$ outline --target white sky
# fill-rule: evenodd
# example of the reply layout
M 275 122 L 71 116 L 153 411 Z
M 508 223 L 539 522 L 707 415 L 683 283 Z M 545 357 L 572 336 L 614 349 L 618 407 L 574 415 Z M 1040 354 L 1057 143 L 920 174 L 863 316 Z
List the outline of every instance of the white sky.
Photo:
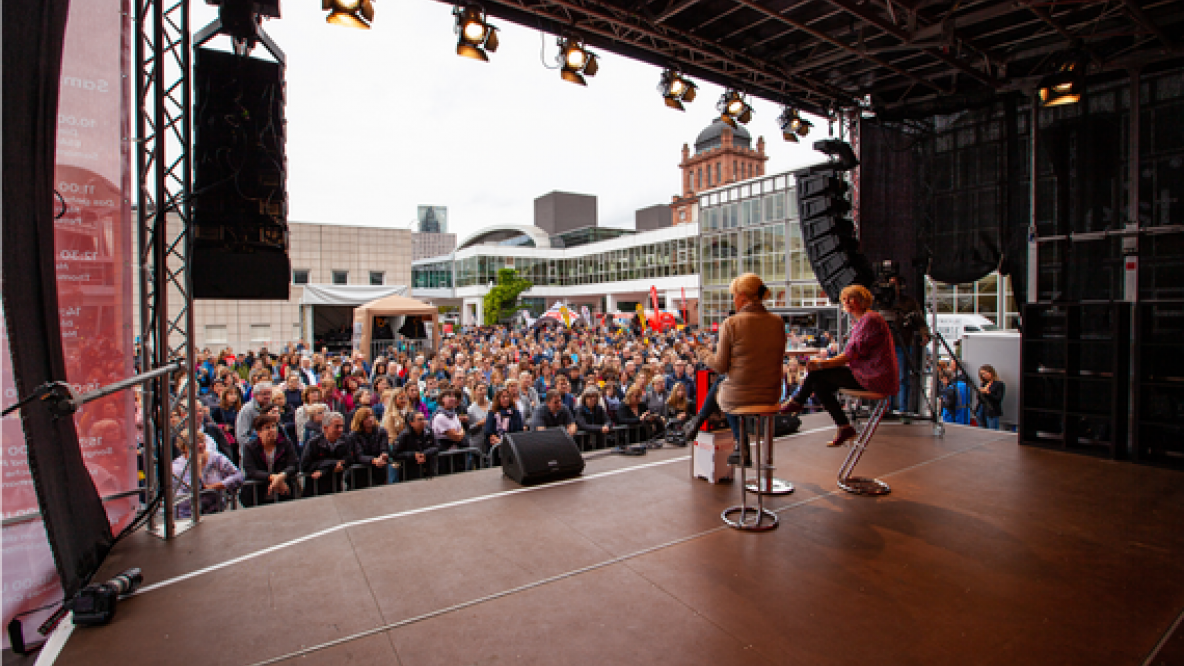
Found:
M 369 32 L 328 25 L 317 2 L 287 2 L 282 19 L 265 21 L 264 28 L 287 54 L 287 142 L 290 221 L 405 227 L 415 219 L 417 204 L 447 205 L 449 230 L 463 237 L 491 224 L 531 224 L 534 198 L 555 190 L 596 195 L 600 225 L 632 227 L 636 208 L 667 202 L 679 191 L 681 148 L 711 122 L 722 87 L 700 81 L 699 97 L 682 113 L 665 106 L 657 89 L 661 68 L 600 51 L 600 70 L 585 88 L 560 80 L 558 71 L 545 68 L 539 53 L 554 67 L 556 37 L 495 19 L 501 45 L 488 64 L 456 56 L 451 5 L 426 0 L 374 0 L 375 22 Z M 780 107 L 754 97 L 754 118 L 747 127 L 753 136 L 766 138 L 767 173 L 778 173 L 825 158 L 807 146 L 826 135 L 826 122 L 814 117 L 815 129 L 800 145 L 783 142 L 776 121 Z M 193 31 L 214 19 L 216 8 L 193 2 Z M 229 39 L 220 36 L 212 44 L 225 49 Z

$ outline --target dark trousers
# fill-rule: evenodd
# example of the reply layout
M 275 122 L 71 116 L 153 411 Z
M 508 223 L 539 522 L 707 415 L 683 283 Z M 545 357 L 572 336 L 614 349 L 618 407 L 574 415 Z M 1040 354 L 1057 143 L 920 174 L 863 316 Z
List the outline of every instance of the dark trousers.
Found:
M 843 366 L 832 368 L 810 371 L 793 398 L 796 403 L 804 404 L 811 395 L 815 396 L 831 416 L 837 426 L 849 426 L 849 422 L 836 396 L 836 392 L 842 388 L 864 390 L 855 378 L 849 367 Z

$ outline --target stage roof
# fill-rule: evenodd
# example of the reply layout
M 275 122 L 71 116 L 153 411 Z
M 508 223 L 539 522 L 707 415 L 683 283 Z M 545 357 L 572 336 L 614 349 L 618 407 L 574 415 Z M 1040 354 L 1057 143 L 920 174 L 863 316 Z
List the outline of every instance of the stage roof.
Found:
M 586 39 L 588 45 L 658 65 L 679 67 L 687 74 L 722 85 L 734 85 L 757 97 L 799 105 L 817 114 L 833 106 L 851 107 L 868 98 L 877 109 L 903 115 L 916 108 L 919 115 L 946 106 L 957 109 L 1001 92 L 1031 88 L 1035 78 L 1045 73 L 1050 56 L 1079 39 L 1093 65 L 1089 72 L 1120 70 L 1184 56 L 1184 4 L 1177 0 L 945 1 L 921 0 L 527 0 L 497 0 L 484 3 L 490 15 L 556 33 L 570 32 Z

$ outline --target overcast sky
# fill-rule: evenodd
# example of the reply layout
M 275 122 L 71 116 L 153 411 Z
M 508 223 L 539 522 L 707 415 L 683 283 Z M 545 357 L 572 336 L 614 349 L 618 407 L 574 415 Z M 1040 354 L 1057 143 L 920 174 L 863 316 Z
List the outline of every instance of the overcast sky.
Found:
M 449 229 L 462 237 L 491 224 L 532 224 L 534 198 L 555 190 L 596 195 L 600 225 L 632 227 L 635 209 L 669 201 L 680 187 L 680 150 L 716 117 L 715 105 L 723 89 L 700 81 L 700 96 L 683 113 L 666 107 L 657 91 L 660 68 L 600 51 L 600 72 L 584 88 L 561 80 L 555 67 L 556 36 L 496 20 L 501 45 L 488 64 L 456 56 L 451 5 L 425 0 L 374 0 L 375 22 L 369 32 L 328 25 L 317 2 L 287 2 L 282 19 L 265 21 L 264 27 L 287 55 L 287 160 L 290 221 L 405 227 L 415 219 L 417 204 L 445 205 L 449 210 Z M 754 118 L 747 127 L 754 137 L 766 137 L 769 173 L 777 173 L 825 158 L 807 146 L 827 133 L 825 124 L 815 117 L 816 129 L 803 144 L 786 144 L 777 126 L 778 105 L 754 98 Z M 193 2 L 195 31 L 215 16 L 215 8 Z M 220 36 L 215 43 L 226 47 L 228 39 Z

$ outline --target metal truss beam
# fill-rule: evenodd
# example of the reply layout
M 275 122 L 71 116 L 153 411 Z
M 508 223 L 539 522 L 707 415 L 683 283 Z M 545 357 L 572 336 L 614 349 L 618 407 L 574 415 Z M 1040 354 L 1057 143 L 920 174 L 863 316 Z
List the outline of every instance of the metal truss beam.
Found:
M 140 334 L 144 371 L 165 366 L 171 361 L 184 357 L 186 372 L 182 377 L 162 377 L 147 385 L 143 397 L 144 431 L 144 464 L 148 491 L 163 493 L 163 515 L 150 517 L 149 530 L 167 539 L 179 533 L 174 511 L 173 444 L 179 436 L 194 443 L 198 434 L 196 382 L 191 380 L 194 356 L 192 290 L 189 261 L 192 244 L 189 197 L 191 181 L 191 41 L 189 25 L 189 0 L 135 0 L 136 124 L 136 171 L 139 194 L 137 202 Z M 200 471 L 197 465 L 188 465 L 192 519 L 181 530 L 196 524 L 200 517 Z M 174 424 L 172 416 L 184 413 L 184 418 Z

